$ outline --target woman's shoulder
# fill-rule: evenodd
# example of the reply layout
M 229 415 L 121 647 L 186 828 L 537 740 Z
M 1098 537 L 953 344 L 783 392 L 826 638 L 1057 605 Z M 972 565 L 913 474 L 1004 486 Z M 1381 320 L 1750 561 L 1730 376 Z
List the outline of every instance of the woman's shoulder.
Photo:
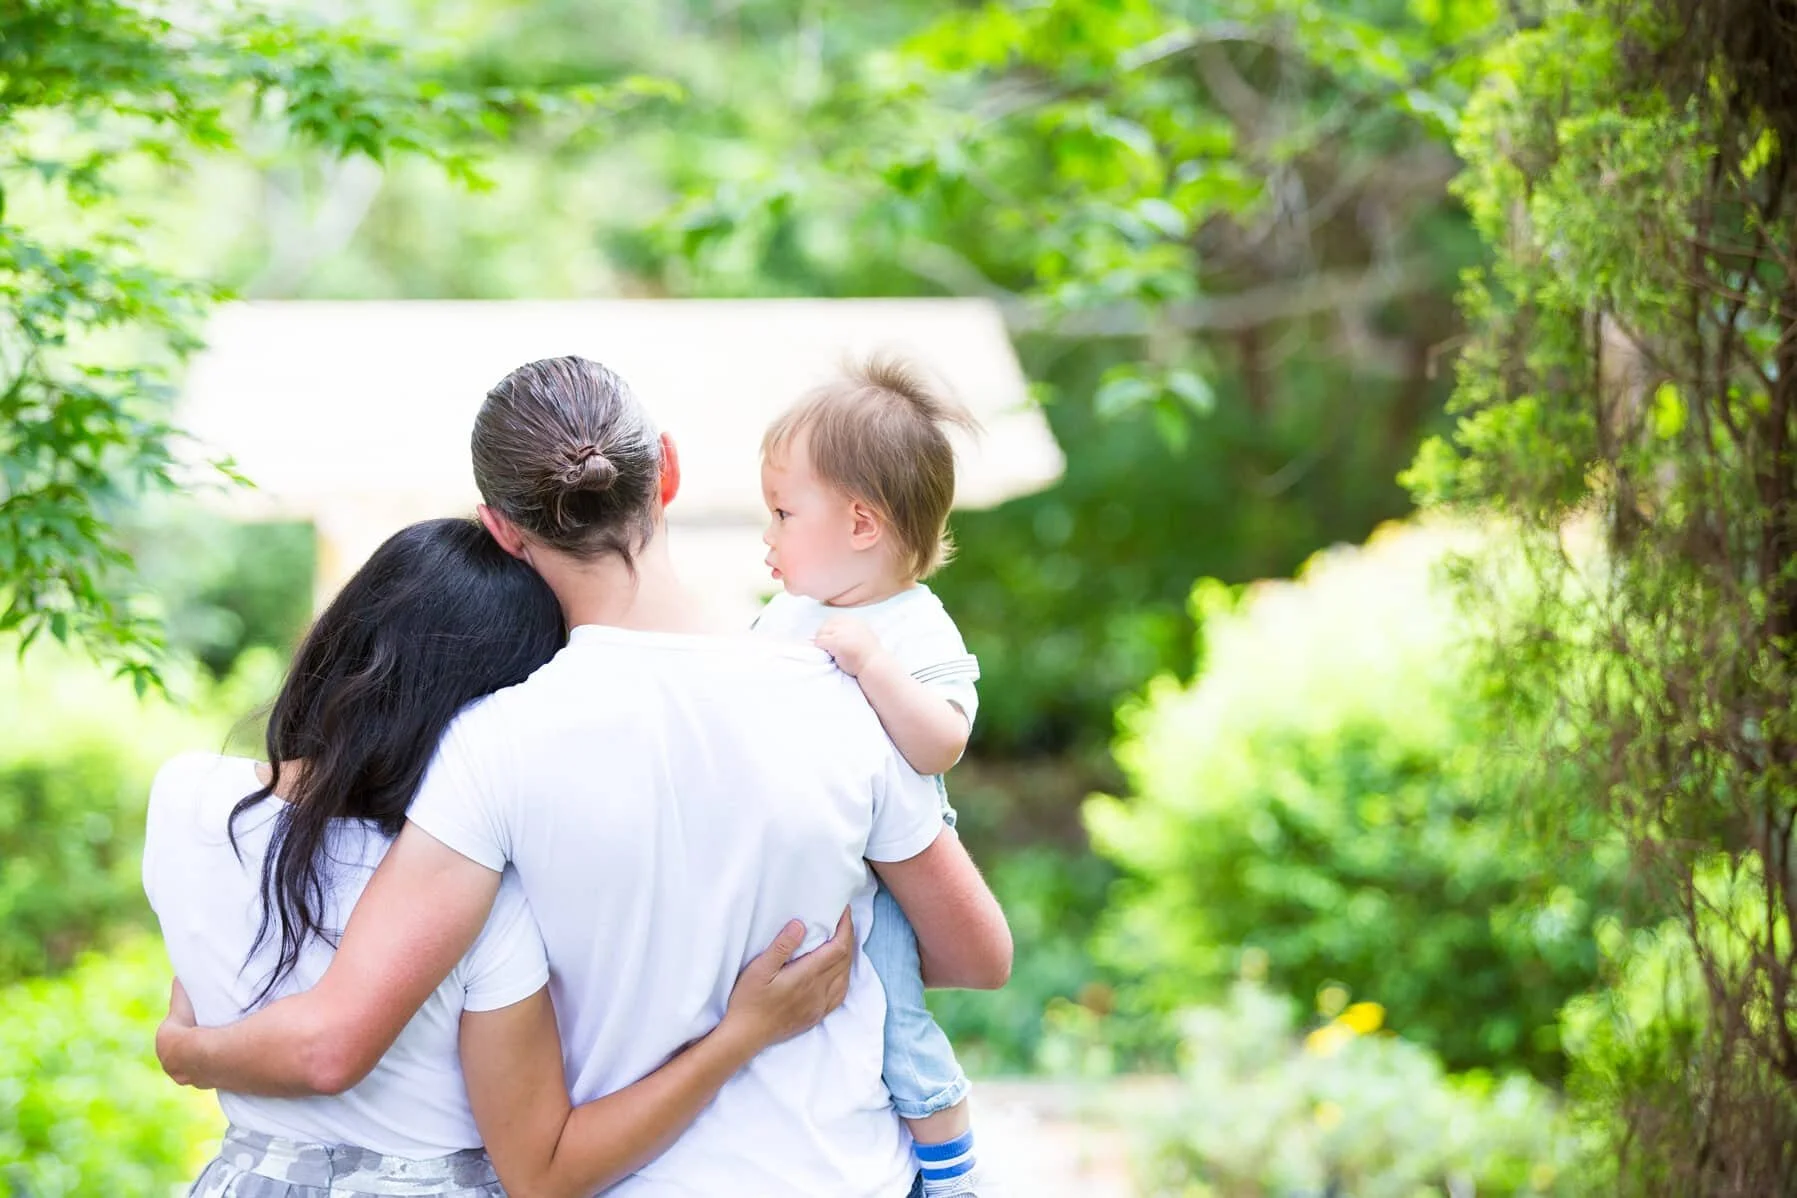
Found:
M 237 802 L 254 791 L 257 784 L 255 762 L 214 753 L 192 752 L 180 754 L 164 763 L 153 779 L 147 806 L 142 864 L 143 882 L 154 907 L 158 901 L 157 879 L 191 877 L 213 863 L 209 854 L 230 840 L 224 829 Z
M 158 770 L 151 785 L 149 801 L 149 817 L 152 825 L 174 819 L 207 822 L 221 807 L 226 814 L 260 785 L 255 762 L 248 759 L 207 752 L 184 752 L 166 761 Z

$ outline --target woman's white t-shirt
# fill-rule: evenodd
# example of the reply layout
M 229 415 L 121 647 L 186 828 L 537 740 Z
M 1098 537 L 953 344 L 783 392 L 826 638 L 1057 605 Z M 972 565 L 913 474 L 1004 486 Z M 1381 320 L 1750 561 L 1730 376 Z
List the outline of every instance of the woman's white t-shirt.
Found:
M 500 1009 L 534 994 L 549 980 L 544 946 L 515 875 L 507 870 L 483 933 L 446 980 L 433 992 L 367 1078 L 343 1094 L 329 1097 L 273 1098 L 219 1092 L 225 1115 L 238 1127 L 306 1142 L 358 1146 L 387 1155 L 425 1159 L 480 1145 L 459 1063 L 458 1034 L 461 1013 Z M 161 925 L 171 961 L 204 1027 L 241 1019 L 278 957 L 278 932 L 245 962 L 263 912 L 261 873 L 280 799 L 264 799 L 236 822 L 236 851 L 226 831 L 232 807 L 260 787 L 254 761 L 197 752 L 176 757 L 161 768 L 151 790 L 143 864 L 144 887 Z M 339 819 L 326 837 L 324 925 L 336 938 L 391 841 L 372 825 Z M 314 937 L 302 949 L 296 968 L 275 990 L 268 1001 L 312 987 L 330 964 L 334 945 Z

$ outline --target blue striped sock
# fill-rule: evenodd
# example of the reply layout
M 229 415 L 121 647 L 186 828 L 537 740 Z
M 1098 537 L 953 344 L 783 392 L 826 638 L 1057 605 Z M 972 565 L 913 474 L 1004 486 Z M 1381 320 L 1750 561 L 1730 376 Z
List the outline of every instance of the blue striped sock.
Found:
M 953 1140 L 939 1144 L 913 1144 L 921 1168 L 925 1198 L 968 1193 L 967 1176 L 975 1167 L 974 1134 L 970 1131 Z

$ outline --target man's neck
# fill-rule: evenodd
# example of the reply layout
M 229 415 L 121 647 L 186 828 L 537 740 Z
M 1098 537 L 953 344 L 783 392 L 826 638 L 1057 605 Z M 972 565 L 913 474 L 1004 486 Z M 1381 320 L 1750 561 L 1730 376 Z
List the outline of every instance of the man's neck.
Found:
M 723 630 L 707 606 L 680 581 L 668 557 L 665 530 L 660 530 L 634 558 L 634 571 L 615 555 L 584 561 L 560 554 L 535 554 L 533 562 L 557 596 L 569 626 L 600 625 L 633 630 L 701 634 Z

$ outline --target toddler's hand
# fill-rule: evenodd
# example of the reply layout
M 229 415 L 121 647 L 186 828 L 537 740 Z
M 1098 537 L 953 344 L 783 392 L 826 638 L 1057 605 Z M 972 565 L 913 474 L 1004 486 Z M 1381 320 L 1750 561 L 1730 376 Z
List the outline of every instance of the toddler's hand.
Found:
M 813 642 L 832 656 L 840 670 L 857 678 L 882 648 L 877 637 L 865 622 L 839 616 L 830 620 L 821 627 Z

